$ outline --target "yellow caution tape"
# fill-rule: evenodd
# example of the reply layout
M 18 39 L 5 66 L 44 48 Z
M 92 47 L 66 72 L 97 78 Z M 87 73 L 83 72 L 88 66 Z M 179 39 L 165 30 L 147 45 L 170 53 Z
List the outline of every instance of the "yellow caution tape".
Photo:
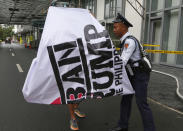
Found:
M 156 47 L 160 47 L 160 45 L 155 45 L 147 44 L 143 44 L 143 46 Z M 116 50 L 120 50 L 120 48 L 116 48 Z
M 160 45 L 156 45 L 148 44 L 142 44 L 143 46 L 156 47 L 160 47 Z
M 156 45 L 148 44 L 143 44 L 143 46 L 147 46 L 154 47 L 160 47 L 160 45 Z
M 171 54 L 183 54 L 183 51 L 174 51 L 160 50 L 148 50 L 147 48 L 146 52 L 149 53 L 158 53 Z
M 174 51 L 160 50 L 147 50 L 149 49 L 145 50 L 147 53 L 158 53 L 171 54 L 183 54 L 183 51 Z M 117 51 L 121 50 L 119 49 L 121 48 L 116 48 Z

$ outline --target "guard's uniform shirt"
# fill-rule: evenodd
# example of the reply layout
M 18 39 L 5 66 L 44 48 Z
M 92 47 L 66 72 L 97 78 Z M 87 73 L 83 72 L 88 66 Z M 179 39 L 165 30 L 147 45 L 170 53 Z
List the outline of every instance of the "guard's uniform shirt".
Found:
M 125 35 L 124 34 L 120 40 L 122 44 L 125 39 L 124 45 L 122 45 L 122 55 L 121 53 L 122 61 L 123 59 L 125 66 L 130 58 L 132 60 L 132 62 L 137 61 L 141 59 L 140 52 L 139 48 L 135 41 L 133 39 L 129 39 L 131 38 L 125 40 L 126 37 L 130 36 L 130 34 L 128 31 Z M 133 67 L 138 67 L 139 65 L 138 63 L 134 63 Z

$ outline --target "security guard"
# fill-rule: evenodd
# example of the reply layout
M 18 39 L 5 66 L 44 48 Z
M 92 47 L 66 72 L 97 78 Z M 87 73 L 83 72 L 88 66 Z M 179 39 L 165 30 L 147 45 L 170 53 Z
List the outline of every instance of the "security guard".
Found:
M 155 131 L 155 127 L 151 110 L 147 102 L 147 88 L 150 76 L 150 72 L 146 72 L 140 68 L 139 67 L 139 63 L 134 61 L 137 61 L 141 59 L 140 50 L 141 46 L 138 46 L 136 38 L 130 35 L 129 31 L 128 33 L 128 28 L 133 26 L 129 21 L 120 14 L 118 13 L 117 18 L 113 21 L 114 25 L 114 29 L 113 30 L 115 35 L 120 37 L 121 45 L 122 52 L 121 53 L 122 60 L 123 60 L 126 67 L 128 76 L 133 87 L 135 91 L 136 103 L 140 112 L 144 127 L 144 131 Z M 131 95 L 124 95 L 122 98 L 120 108 L 120 118 L 118 124 L 118 126 L 113 129 L 109 130 L 112 131 L 128 131 L 128 122 L 130 117 L 131 111 L 131 106 L 133 95 L 134 94 L 129 94 Z M 134 38 L 136 39 L 131 39 Z

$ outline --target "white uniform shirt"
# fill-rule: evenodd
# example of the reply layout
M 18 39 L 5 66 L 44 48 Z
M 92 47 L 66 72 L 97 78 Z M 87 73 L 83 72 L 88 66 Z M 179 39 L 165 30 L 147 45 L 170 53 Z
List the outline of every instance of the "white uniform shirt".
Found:
M 132 61 L 136 61 L 140 59 L 141 58 L 139 48 L 137 44 L 133 39 L 126 39 L 126 42 L 125 40 L 123 47 L 124 45 L 123 50 L 121 56 L 123 61 L 124 61 L 125 66 L 130 58 Z M 124 39 L 130 35 L 130 33 L 128 32 L 124 35 L 123 35 L 121 39 L 120 38 L 121 43 L 122 43 Z M 136 63 L 132 66 L 136 67 L 139 66 L 139 65 L 140 64 Z

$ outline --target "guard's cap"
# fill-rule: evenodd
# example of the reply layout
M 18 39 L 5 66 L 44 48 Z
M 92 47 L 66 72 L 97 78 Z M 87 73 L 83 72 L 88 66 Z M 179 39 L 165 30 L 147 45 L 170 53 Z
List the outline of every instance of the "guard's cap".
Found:
M 119 13 L 117 13 L 117 16 L 113 22 L 114 23 L 118 23 L 122 22 L 124 24 L 128 27 L 133 27 L 133 25 L 124 17 Z

